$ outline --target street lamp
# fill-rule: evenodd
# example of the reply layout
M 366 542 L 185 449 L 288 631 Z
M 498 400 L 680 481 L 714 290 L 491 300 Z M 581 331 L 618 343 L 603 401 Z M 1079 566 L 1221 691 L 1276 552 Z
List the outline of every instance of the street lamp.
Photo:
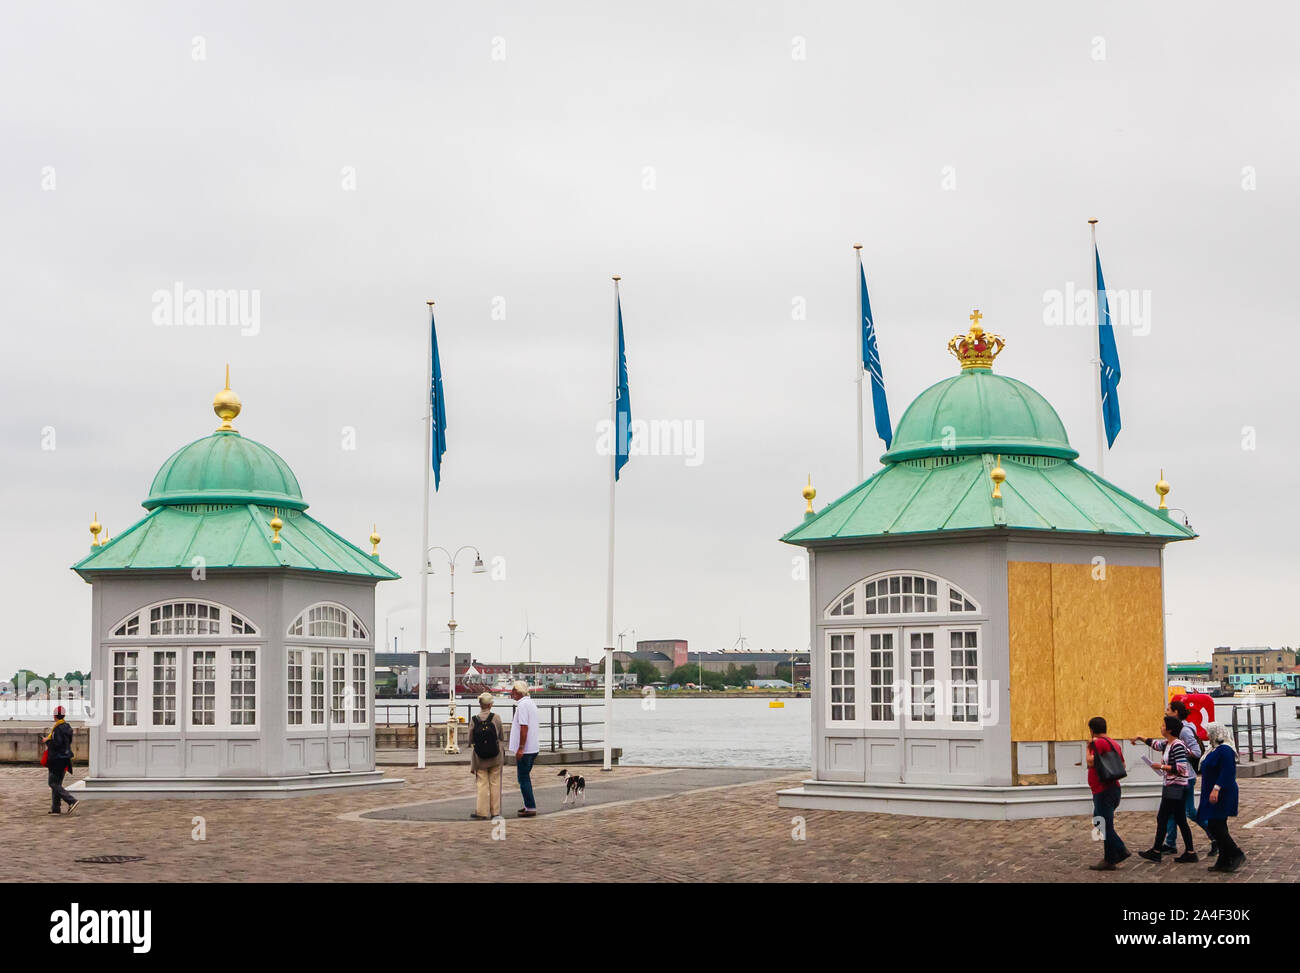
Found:
M 456 738 L 457 732 L 455 693 L 455 636 L 458 625 L 455 619 L 454 599 L 455 595 L 455 563 L 460 554 L 467 550 L 474 550 L 475 558 L 471 573 L 478 574 L 486 573 L 486 569 L 478 550 L 471 545 L 464 545 L 456 550 L 454 554 L 439 546 L 430 547 L 426 553 L 426 564 L 428 573 L 432 573 L 432 567 L 427 556 L 434 551 L 439 551 L 447 557 L 450 581 L 450 618 L 448 622 L 449 635 L 448 694 L 449 705 L 447 723 L 447 737 L 444 752 L 448 754 L 460 753 Z

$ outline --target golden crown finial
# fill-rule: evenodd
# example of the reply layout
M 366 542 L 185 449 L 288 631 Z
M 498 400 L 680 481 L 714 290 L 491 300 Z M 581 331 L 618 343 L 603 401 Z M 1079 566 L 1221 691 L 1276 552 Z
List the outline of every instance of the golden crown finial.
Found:
M 280 535 L 280 531 L 283 526 L 283 523 L 279 516 L 278 508 L 275 508 L 274 515 L 269 525 L 273 531 L 272 544 L 277 546 L 281 544 Z
M 974 309 L 969 318 L 972 323 L 967 333 L 953 336 L 948 343 L 948 351 L 958 359 L 963 369 L 990 369 L 994 360 L 1001 352 L 1005 346 L 1005 339 L 999 335 L 985 332 L 979 322 L 984 318 L 979 309 Z
M 814 513 L 813 500 L 816 496 L 817 490 L 812 486 L 811 477 L 809 473 L 807 485 L 802 489 L 801 494 L 807 503 L 805 513 L 810 514 Z
M 377 547 L 381 541 L 381 537 L 377 532 L 377 524 L 372 526 L 372 532 L 369 537 L 369 540 L 372 545 L 372 549 L 371 556 L 377 558 Z
M 995 466 L 990 472 L 990 478 L 994 484 L 992 498 L 998 500 L 1002 499 L 1001 488 L 1002 483 L 1007 479 L 1007 474 L 1000 464 L 1001 455 L 998 455 L 997 461 Z
M 92 535 L 92 548 L 98 546 L 98 536 L 102 529 L 102 525 L 98 522 L 98 516 L 96 511 L 90 524 L 89 529 Z
M 1161 469 L 1159 481 L 1155 485 L 1155 492 L 1160 496 L 1159 510 L 1168 510 L 1166 498 L 1171 490 L 1171 485 L 1164 479 L 1164 470 Z
M 241 413 L 241 403 L 237 394 L 230 389 L 230 372 L 229 365 L 227 362 L 225 387 L 215 395 L 213 402 L 213 410 L 223 423 L 218 427 L 218 431 L 235 431 L 230 422 Z

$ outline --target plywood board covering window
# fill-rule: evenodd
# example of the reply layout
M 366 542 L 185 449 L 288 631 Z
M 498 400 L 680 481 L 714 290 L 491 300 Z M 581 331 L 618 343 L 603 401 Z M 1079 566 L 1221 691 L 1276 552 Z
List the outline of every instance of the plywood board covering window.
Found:
M 1107 718 L 1111 737 L 1149 734 L 1161 715 L 1164 699 L 1164 650 L 1160 568 L 1153 566 L 1106 566 L 1103 577 L 1094 564 L 1052 564 L 1029 562 L 1008 562 L 1011 730 L 1013 741 L 1078 740 L 1087 737 L 1086 721 L 1097 714 Z

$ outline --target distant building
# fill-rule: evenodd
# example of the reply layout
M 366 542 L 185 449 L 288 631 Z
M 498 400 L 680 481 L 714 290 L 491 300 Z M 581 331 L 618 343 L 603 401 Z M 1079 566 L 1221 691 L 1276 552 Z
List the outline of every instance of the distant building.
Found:
M 1273 648 L 1265 646 L 1255 646 L 1236 649 L 1222 646 L 1213 650 L 1211 662 L 1211 679 L 1226 681 L 1232 676 L 1269 674 L 1292 671 L 1297 663 L 1295 650 L 1291 648 Z
M 666 676 L 679 666 L 687 664 L 689 653 L 687 640 L 678 639 L 668 640 L 644 640 L 636 642 L 636 651 L 617 650 L 613 654 L 614 658 L 625 670 L 632 661 L 650 662 L 662 676 Z M 603 663 L 596 665 L 596 672 L 603 672 Z
M 392 684 L 399 695 L 418 694 L 419 682 L 419 652 L 376 652 L 375 657 L 375 684 L 377 688 L 383 684 Z M 447 691 L 447 667 L 448 651 L 428 651 L 427 668 L 427 695 L 445 695 Z M 458 674 L 462 674 L 471 663 L 470 652 L 456 653 L 456 669 Z
M 798 678 L 808 678 L 809 653 L 805 652 L 794 652 L 787 650 L 721 650 L 691 654 L 688 665 L 700 665 L 707 672 L 726 673 L 734 666 L 737 670 L 750 665 L 755 666 L 755 677 L 774 678 L 778 666 L 790 666 L 793 658 Z
M 660 670 L 666 675 L 676 668 L 688 663 L 689 650 L 687 639 L 666 639 L 664 640 L 638 640 L 636 644 L 636 653 L 631 654 L 635 657 L 640 653 L 660 653 L 665 659 L 667 668 Z M 616 659 L 620 653 L 615 653 Z M 655 662 L 655 658 L 648 661 Z

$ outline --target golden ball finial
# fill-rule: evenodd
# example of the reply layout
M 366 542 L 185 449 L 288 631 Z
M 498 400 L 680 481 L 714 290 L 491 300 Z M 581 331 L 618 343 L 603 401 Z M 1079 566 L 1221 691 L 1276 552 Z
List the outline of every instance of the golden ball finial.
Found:
M 809 473 L 807 485 L 802 489 L 801 493 L 807 504 L 805 513 L 810 514 L 814 513 L 813 500 L 816 496 L 817 490 L 811 485 L 811 476 Z
M 222 425 L 218 427 L 218 431 L 235 431 L 230 422 L 241 413 L 241 403 L 237 394 L 230 389 L 229 366 L 227 363 L 226 370 L 226 380 L 224 389 L 217 393 L 213 401 L 213 410 L 222 421 Z
M 1155 485 L 1155 490 L 1160 497 L 1159 510 L 1168 510 L 1167 505 L 1166 498 L 1171 490 L 1171 485 L 1164 479 L 1164 472 L 1162 468 L 1160 475 L 1160 479 Z
M 378 545 L 381 541 L 381 537 L 377 532 L 377 525 L 372 525 L 372 532 L 369 537 L 369 540 L 372 545 L 371 557 L 377 557 L 377 549 Z
M 96 511 L 90 524 L 89 529 L 92 535 L 92 547 L 98 546 L 98 535 L 103 529 L 98 520 L 98 516 Z
M 276 508 L 272 519 L 269 525 L 273 532 L 272 543 L 277 546 L 281 543 L 279 534 L 283 526 L 283 522 L 279 516 L 278 508 Z
M 1002 499 L 1001 488 L 1002 483 L 1007 479 L 1006 471 L 1000 466 L 1000 455 L 999 455 L 995 466 L 990 473 L 990 478 L 994 484 L 994 489 L 992 495 L 992 499 Z

